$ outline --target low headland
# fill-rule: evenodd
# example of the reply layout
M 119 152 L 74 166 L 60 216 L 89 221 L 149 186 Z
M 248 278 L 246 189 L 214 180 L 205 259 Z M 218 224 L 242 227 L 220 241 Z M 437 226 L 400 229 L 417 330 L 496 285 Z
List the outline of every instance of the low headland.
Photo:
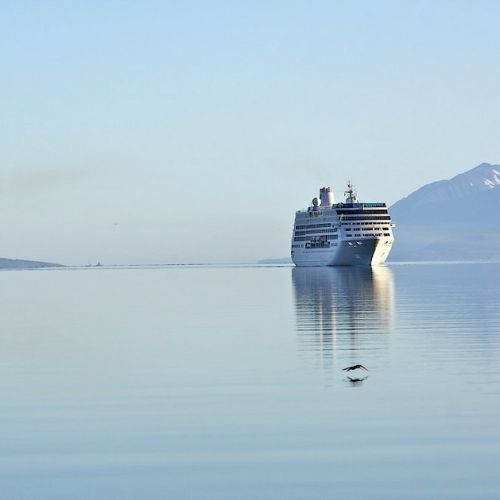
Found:
M 64 267 L 63 265 L 55 263 L 29 260 L 17 259 L 0 258 L 0 269 L 32 269 L 45 268 Z

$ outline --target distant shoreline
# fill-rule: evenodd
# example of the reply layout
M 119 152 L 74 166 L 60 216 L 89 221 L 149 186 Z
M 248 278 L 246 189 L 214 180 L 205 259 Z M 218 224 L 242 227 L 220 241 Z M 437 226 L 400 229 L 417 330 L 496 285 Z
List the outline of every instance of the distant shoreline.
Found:
M 122 264 L 95 266 L 81 265 L 67 266 L 55 264 L 43 263 L 44 265 L 25 267 L 15 266 L 7 267 L 0 267 L 0 271 L 33 271 L 37 270 L 42 271 L 83 271 L 112 270 L 171 269 L 175 268 L 194 269 L 200 269 L 241 268 L 295 268 L 294 264 L 286 262 L 269 262 L 270 258 L 264 261 L 240 263 L 210 263 L 142 264 Z M 389 267 L 428 265 L 428 266 L 443 265 L 496 265 L 500 264 L 500 260 L 466 260 L 460 261 L 458 260 L 450 261 L 394 261 L 386 262 L 384 266 L 376 266 L 372 267 L 366 266 L 332 266 L 328 268 L 347 269 L 377 269 L 377 267 Z
M 52 268 L 59 268 L 66 267 L 60 264 L 48 262 L 39 261 L 35 261 L 20 259 L 16 259 L 0 258 L 0 269 L 29 269 Z

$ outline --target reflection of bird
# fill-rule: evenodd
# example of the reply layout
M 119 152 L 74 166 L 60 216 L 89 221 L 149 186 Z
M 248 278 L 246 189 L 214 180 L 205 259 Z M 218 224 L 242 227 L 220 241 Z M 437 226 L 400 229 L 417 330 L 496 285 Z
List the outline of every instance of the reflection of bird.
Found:
M 357 365 L 350 366 L 343 369 L 343 371 L 348 371 L 355 370 L 361 368 L 367 371 L 369 370 L 361 364 L 357 364 Z
M 364 380 L 368 378 L 368 376 L 363 377 L 359 378 L 355 378 L 347 376 L 348 380 L 352 383 L 360 383 L 364 381 Z

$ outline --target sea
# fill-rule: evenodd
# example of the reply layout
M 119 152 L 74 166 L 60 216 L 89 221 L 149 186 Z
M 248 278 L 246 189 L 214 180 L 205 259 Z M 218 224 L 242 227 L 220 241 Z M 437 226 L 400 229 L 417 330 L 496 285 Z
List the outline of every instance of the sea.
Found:
M 398 263 L 376 268 L 296 268 L 288 266 L 160 266 L 123 268 L 44 269 L 0 272 L 0 499 L 5 500 L 139 500 L 394 499 L 500 499 L 500 263 Z M 368 369 L 342 370 L 359 363 Z

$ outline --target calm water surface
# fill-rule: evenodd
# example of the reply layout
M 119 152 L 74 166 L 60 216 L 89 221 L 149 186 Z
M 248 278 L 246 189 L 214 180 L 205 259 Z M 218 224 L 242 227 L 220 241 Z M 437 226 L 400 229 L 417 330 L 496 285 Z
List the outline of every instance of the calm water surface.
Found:
M 2 409 L 0 416 L 0 482 L 2 499 L 233 499 L 418 498 L 500 498 L 500 264 L 457 264 L 449 265 L 398 265 L 377 269 L 298 269 L 289 267 L 109 269 L 0 272 L 0 386 Z M 341 368 L 359 362 L 370 370 L 352 375 L 365 380 L 351 383 Z

